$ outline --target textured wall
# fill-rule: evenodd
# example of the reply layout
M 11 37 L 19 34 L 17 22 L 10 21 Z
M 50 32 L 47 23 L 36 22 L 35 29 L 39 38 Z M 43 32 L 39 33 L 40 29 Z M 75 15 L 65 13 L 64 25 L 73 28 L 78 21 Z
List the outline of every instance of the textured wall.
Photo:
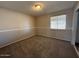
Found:
M 45 36 L 59 39 L 69 41 L 71 41 L 72 37 L 72 23 L 73 13 L 73 9 L 67 9 L 69 10 L 64 10 L 57 12 L 52 13 L 47 15 L 44 15 L 39 17 L 38 16 L 36 21 L 37 27 L 37 35 L 41 35 Z M 66 28 L 66 30 L 56 30 L 50 29 L 50 16 L 62 15 L 60 14 L 62 14 L 66 14 L 67 16 L 66 25 L 67 23 Z
M 71 43 L 74 45 L 75 45 L 76 37 L 77 24 L 77 15 L 78 17 L 77 9 L 79 9 L 79 3 L 78 1 L 76 5 L 75 5 L 73 17 L 72 30 L 72 39 Z
M 23 40 L 23 38 L 27 38 L 34 35 L 35 34 L 34 31 L 34 17 L 27 15 L 17 12 L 12 11 L 5 9 L 0 8 L 0 47 L 3 46 L 4 46 L 13 42 L 18 41 L 22 38 Z

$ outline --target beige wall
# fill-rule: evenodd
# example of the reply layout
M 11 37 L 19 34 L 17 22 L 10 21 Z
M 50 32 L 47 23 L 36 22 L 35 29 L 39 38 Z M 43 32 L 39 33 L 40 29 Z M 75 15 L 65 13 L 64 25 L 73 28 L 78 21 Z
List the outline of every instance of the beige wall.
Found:
M 73 9 L 67 9 L 69 10 L 65 10 L 57 12 L 52 13 L 47 15 L 42 15 L 44 16 L 37 17 L 36 23 L 37 27 L 37 32 L 36 30 L 37 34 L 37 35 L 41 35 L 45 36 L 59 39 L 69 41 L 71 41 L 72 37 L 72 29 L 71 31 L 72 27 L 72 23 L 73 13 Z M 67 23 L 66 28 L 68 29 L 64 30 L 53 30 L 52 28 L 52 30 L 48 27 L 50 27 L 50 16 L 52 16 L 61 15 L 62 14 L 66 14 L 67 16 L 67 18 L 66 23 Z
M 34 17 L 20 13 L 12 11 L 11 11 L 7 9 L 0 8 L 0 47 L 2 47 L 16 41 L 18 41 L 22 39 L 30 37 L 34 35 L 35 35 L 34 30 Z
M 61 39 L 62 40 L 71 41 L 72 37 L 72 31 L 71 33 L 72 23 L 72 15 L 73 17 L 72 13 L 73 15 L 73 10 L 71 9 L 62 11 L 56 12 L 50 14 L 37 17 L 36 16 L 36 20 L 34 17 L 27 15 L 17 12 L 6 9 L 0 8 L 0 47 L 2 47 L 14 42 L 19 41 L 25 38 L 28 38 L 36 34 L 38 34 L 36 35 L 41 35 L 54 38 Z M 67 26 L 67 30 L 51 30 L 50 27 L 50 16 L 60 15 L 58 14 L 60 14 L 66 14 L 67 16 L 67 24 L 66 28 Z M 35 34 L 35 29 L 36 31 L 36 32 Z M 35 28 L 36 26 L 36 29 Z

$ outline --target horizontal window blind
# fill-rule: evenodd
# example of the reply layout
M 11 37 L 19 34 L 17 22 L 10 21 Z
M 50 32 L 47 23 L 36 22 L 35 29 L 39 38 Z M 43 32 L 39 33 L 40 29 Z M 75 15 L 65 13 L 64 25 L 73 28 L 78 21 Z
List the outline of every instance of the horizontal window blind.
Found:
M 50 17 L 50 28 L 53 29 L 66 29 L 66 15 L 60 15 L 58 16 Z

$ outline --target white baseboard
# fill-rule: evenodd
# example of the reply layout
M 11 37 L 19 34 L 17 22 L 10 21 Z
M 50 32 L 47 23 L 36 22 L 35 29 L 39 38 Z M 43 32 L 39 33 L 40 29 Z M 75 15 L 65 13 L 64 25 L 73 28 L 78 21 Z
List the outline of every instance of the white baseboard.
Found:
M 36 35 L 34 35 L 33 33 L 33 35 L 29 35 L 27 38 L 27 36 L 22 38 L 15 41 L 13 41 L 9 43 L 5 44 L 7 45 L 0 46 L 0 48 L 2 48 L 12 44 L 20 41 L 26 39 L 30 38 Z
M 79 52 L 74 44 L 73 46 L 79 58 Z
M 37 34 L 40 36 L 49 37 L 50 38 L 54 38 L 60 40 L 66 41 L 70 42 L 70 40 L 63 39 L 65 40 L 62 39 L 58 39 L 58 38 L 45 35 L 41 35 Z
M 5 44 L 7 45 L 0 46 L 0 48 L 2 48 L 11 44 L 18 42 L 22 40 L 27 39 L 33 36 L 35 36 L 35 34 L 31 35 L 30 35 L 22 38 L 15 41 L 13 41 L 9 43 Z M 42 36 L 52 38 L 52 37 L 47 36 L 43 35 L 39 35 Z M 67 40 L 62 40 L 65 41 Z M 55 38 L 55 37 L 54 36 L 54 38 Z M 61 40 L 61 39 L 60 38 L 60 40 Z

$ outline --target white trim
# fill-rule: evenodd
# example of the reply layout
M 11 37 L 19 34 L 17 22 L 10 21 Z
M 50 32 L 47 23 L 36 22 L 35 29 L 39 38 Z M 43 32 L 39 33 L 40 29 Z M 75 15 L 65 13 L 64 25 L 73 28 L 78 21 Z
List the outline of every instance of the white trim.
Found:
M 22 40 L 27 39 L 33 36 L 36 36 L 33 34 L 31 35 L 27 37 L 27 36 L 15 41 L 13 41 L 9 43 L 5 44 L 7 45 L 0 46 L 0 48 L 2 48 L 11 44 L 18 42 Z
M 0 32 L 6 32 L 19 30 L 28 30 L 26 29 L 30 30 L 28 29 L 33 29 L 33 26 L 32 28 L 24 27 L 26 28 L 15 27 L 13 28 L 12 28 L 2 29 L 4 30 L 0 29 Z M 23 37 L 20 38 L 22 39 L 17 39 L 14 41 L 10 41 L 12 42 L 7 43 L 4 45 L 0 46 L 0 48 L 7 46 L 16 42 L 29 38 L 35 35 L 36 34 L 31 34 L 31 35 Z
M 20 30 L 31 29 L 35 29 L 33 28 L 18 28 L 12 29 L 8 28 L 10 29 L 2 29 L 4 30 L 0 29 L 0 32 L 4 32 L 11 31 Z
M 54 38 L 58 40 L 58 39 L 59 38 L 54 37 L 46 36 L 48 35 L 44 35 L 36 34 L 38 35 L 51 38 Z M 59 39 L 59 40 L 68 41 L 70 42 L 72 40 L 65 40 L 67 39 L 62 40 L 64 39 Z
M 74 44 L 73 46 L 79 58 L 79 52 Z

